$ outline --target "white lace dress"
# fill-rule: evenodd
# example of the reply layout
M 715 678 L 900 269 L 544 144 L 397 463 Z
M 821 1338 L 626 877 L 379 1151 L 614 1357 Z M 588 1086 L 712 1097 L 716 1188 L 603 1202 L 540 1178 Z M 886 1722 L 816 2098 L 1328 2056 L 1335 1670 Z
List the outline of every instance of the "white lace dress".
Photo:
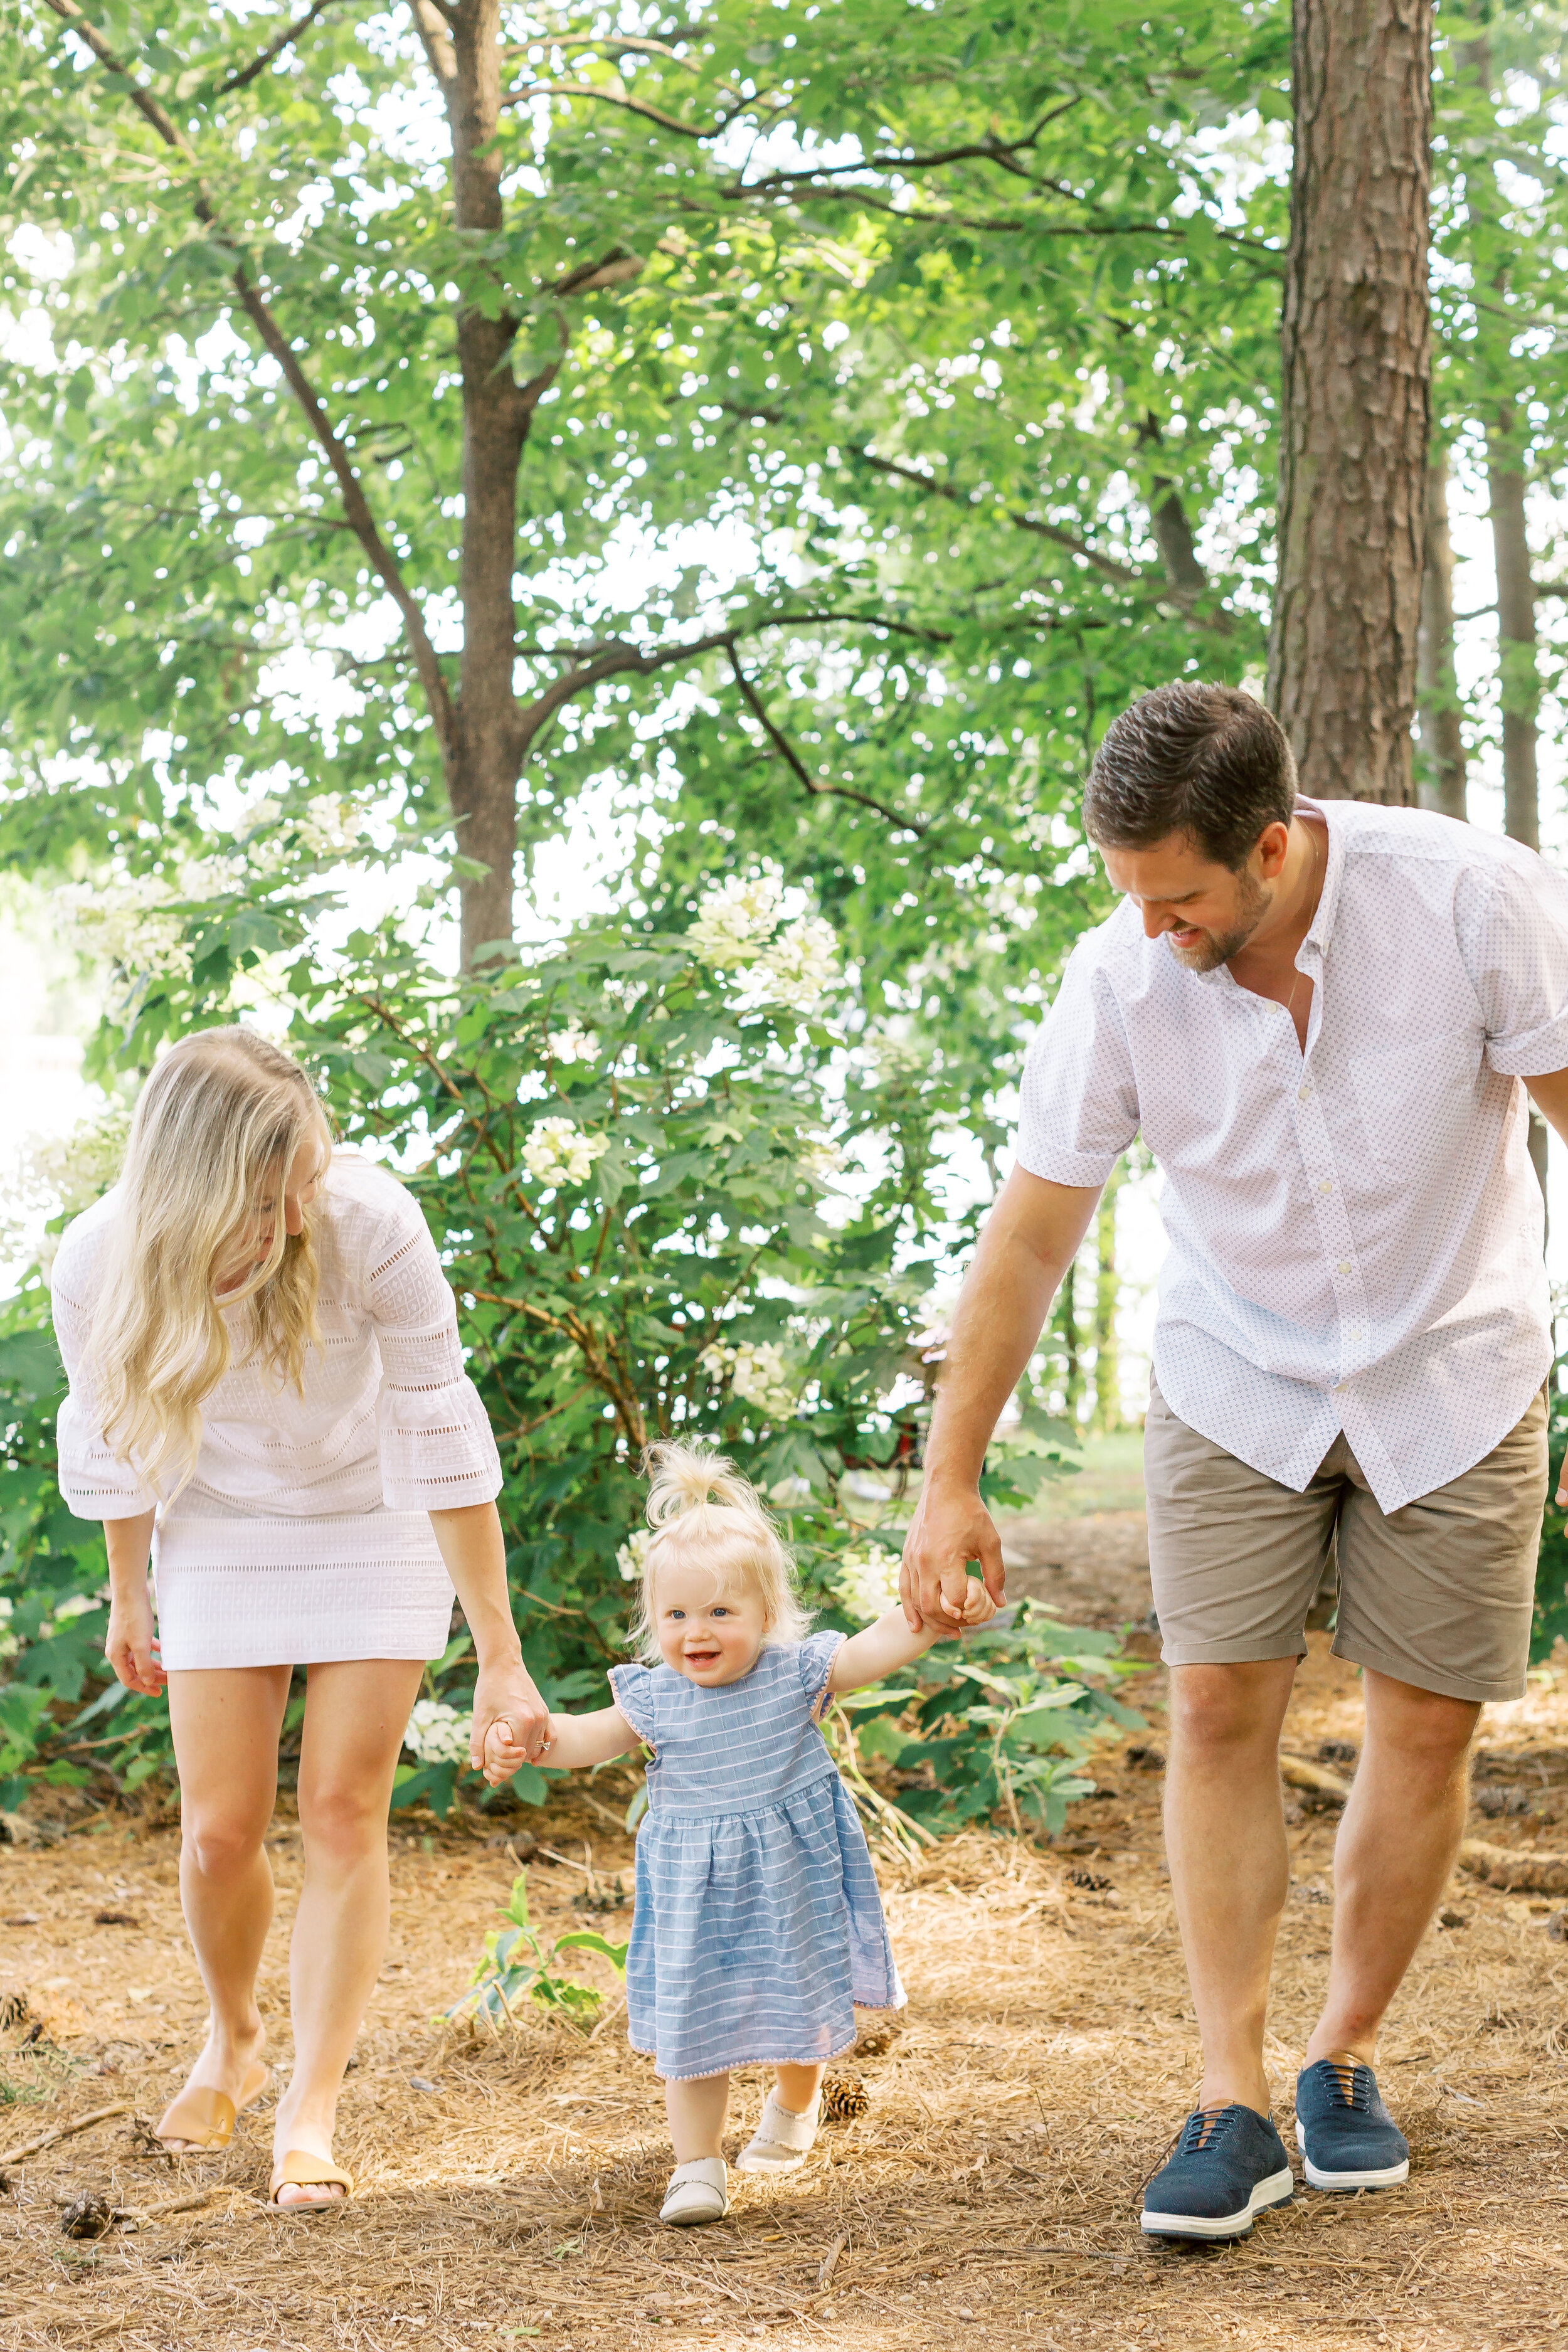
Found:
M 452 1294 L 419 1207 L 391 1174 L 350 1151 L 338 1151 L 310 1214 L 321 1269 L 320 1345 L 307 1351 L 301 1392 L 257 1365 L 235 1365 L 204 1402 L 202 1444 L 193 1477 L 157 1519 L 153 1563 L 163 1663 L 171 1671 L 370 1658 L 430 1659 L 446 1647 L 454 1597 L 427 1513 L 493 1500 L 502 1484 L 497 1450 L 483 1406 L 463 1367 Z M 58 1419 L 60 1491 L 77 1515 L 100 1520 L 139 1516 L 155 1501 L 104 1442 L 86 1358 L 90 1313 L 117 1207 L 112 1191 L 67 1228 L 50 1273 L 55 1326 L 70 1387 Z

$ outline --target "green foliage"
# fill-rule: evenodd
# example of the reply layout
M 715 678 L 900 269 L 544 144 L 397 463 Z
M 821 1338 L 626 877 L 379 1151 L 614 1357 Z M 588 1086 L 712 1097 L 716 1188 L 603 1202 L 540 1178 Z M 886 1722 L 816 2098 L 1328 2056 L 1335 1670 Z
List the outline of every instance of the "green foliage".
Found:
M 1538 1660 L 1549 1655 L 1559 1637 L 1568 1639 L 1568 1515 L 1557 1507 L 1555 1499 L 1568 1465 L 1568 1397 L 1563 1387 L 1568 1357 L 1555 1365 L 1549 1394 L 1549 1484 L 1537 1569 L 1531 1636 L 1531 1657 Z
M 595 1952 L 607 1959 L 624 1979 L 628 1945 L 614 1943 L 592 1930 L 575 1930 L 557 1937 L 548 1951 L 530 1920 L 525 1870 L 515 1878 L 503 1914 L 509 1925 L 486 1936 L 483 1957 L 476 1968 L 467 1994 L 438 2016 L 437 2022 L 480 2017 L 496 2029 L 503 2022 L 515 2028 L 522 2002 L 529 2000 L 578 2029 L 591 2023 L 602 2002 L 599 1992 L 554 1972 L 562 1953 L 579 1950 Z
M 1092 1792 L 1095 1783 L 1081 1769 L 1097 1747 L 1143 1719 L 1116 1699 L 1110 1686 L 1138 1665 L 1119 1656 L 1116 1636 L 1037 1621 L 1025 1601 L 1013 1626 L 982 1630 L 960 1643 L 941 1643 L 889 1687 L 876 1687 L 839 1700 L 855 1725 L 847 1745 L 854 1761 L 880 1757 L 901 1776 L 929 1771 L 931 1786 L 903 1786 L 897 1806 L 926 1831 L 950 1830 L 1001 1813 L 1019 1831 L 1027 1820 L 1052 1833 L 1061 1828 L 1071 1799 Z

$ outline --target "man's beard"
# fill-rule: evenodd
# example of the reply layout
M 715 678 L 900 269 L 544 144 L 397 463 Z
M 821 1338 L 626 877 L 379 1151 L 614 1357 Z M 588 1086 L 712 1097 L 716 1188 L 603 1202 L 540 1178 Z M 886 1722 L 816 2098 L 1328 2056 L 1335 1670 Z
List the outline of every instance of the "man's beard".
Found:
M 1170 934 L 1165 935 L 1172 953 L 1185 970 L 1204 974 L 1226 963 L 1247 944 L 1272 901 L 1272 896 L 1250 872 L 1244 868 L 1239 876 L 1235 924 L 1222 933 L 1205 931 L 1200 944 L 1188 948 L 1178 947 Z

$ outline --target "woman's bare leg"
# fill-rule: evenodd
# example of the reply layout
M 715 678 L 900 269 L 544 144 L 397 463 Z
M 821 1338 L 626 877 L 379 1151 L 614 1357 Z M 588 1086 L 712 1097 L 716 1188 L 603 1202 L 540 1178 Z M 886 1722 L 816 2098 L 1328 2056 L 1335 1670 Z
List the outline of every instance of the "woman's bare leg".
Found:
M 237 2100 L 247 2072 L 259 2057 L 264 2036 L 255 1995 L 256 1976 L 272 1914 L 273 1884 L 263 1841 L 275 1801 L 279 1738 L 291 1670 L 281 1666 L 171 1672 L 168 1682 L 171 1725 L 180 1780 L 182 1816 L 181 1885 L 184 1912 L 210 2005 L 209 2036 L 188 2080 L 192 2085 L 218 2089 Z
M 390 1909 L 386 1829 L 395 1766 L 424 1670 L 419 1661 L 370 1660 L 310 1665 L 299 1780 L 299 1811 L 304 1847 L 304 1881 L 291 1942 L 290 1976 L 294 2039 L 294 2074 L 276 2110 L 275 2153 L 279 2159 L 291 2148 L 330 2159 L 337 2102 L 346 2064 L 385 1950 Z M 331 2185 L 314 2189 L 284 2188 L 279 2201 L 290 2205 L 330 2201 L 342 2192 Z

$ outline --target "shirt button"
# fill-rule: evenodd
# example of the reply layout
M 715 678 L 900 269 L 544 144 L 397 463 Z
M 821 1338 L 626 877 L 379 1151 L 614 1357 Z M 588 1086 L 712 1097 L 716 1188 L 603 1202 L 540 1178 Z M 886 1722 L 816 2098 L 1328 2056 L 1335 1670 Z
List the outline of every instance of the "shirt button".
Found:
M 1329 1193 L 1333 1189 L 1331 1180 L 1325 1178 L 1320 1181 L 1318 1188 L 1321 1193 Z
M 1337 1266 L 1337 1273 L 1343 1277 L 1350 1275 L 1352 1271 L 1351 1262 L 1342 1260 Z
M 1307 1100 L 1312 1091 L 1311 1085 L 1308 1083 L 1301 1086 L 1298 1091 L 1298 1100 L 1302 1101 Z

